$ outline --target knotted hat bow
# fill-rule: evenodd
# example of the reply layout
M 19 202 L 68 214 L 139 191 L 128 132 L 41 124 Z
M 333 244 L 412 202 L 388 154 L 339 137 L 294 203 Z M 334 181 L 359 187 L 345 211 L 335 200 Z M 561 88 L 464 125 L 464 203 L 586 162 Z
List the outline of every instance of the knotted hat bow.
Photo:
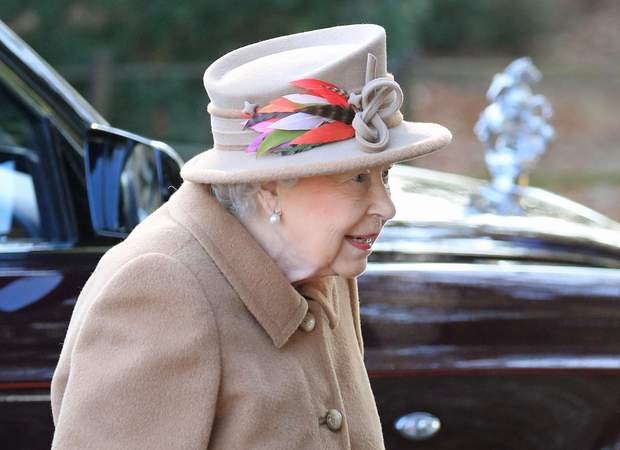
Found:
M 384 150 L 388 144 L 389 136 L 388 127 L 392 127 L 402 122 L 403 118 L 400 110 L 404 96 L 399 84 L 394 81 L 392 77 L 376 77 L 376 58 L 369 52 L 367 61 L 366 76 L 366 83 L 360 93 L 352 92 L 347 100 L 358 109 L 351 124 L 355 130 L 355 136 L 357 140 L 364 149 L 372 152 Z

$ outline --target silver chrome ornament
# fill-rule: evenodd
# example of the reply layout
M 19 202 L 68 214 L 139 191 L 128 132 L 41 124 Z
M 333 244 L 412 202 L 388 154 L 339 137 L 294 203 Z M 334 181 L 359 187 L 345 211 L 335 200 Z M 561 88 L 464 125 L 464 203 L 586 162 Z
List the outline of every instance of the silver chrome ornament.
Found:
M 395 429 L 404 437 L 411 440 L 427 440 L 434 436 L 441 428 L 441 421 L 435 416 L 426 412 L 413 412 L 397 419 L 394 424 Z
M 476 134 L 485 147 L 485 159 L 492 178 L 490 186 L 481 192 L 483 203 L 493 207 L 494 212 L 502 214 L 519 214 L 519 207 L 512 201 L 512 195 L 519 190 L 519 185 L 524 186 L 528 184 L 529 173 L 535 164 L 546 150 L 548 143 L 554 136 L 553 127 L 546 122 L 553 114 L 551 106 L 544 96 L 533 94 L 531 87 L 542 79 L 541 73 L 533 64 L 530 58 L 525 57 L 512 61 L 502 73 L 496 74 L 487 92 L 487 99 L 490 103 L 483 111 L 474 128 Z

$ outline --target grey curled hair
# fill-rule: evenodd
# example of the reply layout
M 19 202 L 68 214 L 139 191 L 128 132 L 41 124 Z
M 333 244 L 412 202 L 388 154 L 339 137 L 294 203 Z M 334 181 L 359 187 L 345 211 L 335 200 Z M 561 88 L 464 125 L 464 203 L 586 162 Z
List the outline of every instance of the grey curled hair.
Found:
M 239 219 L 248 219 L 255 216 L 257 206 L 256 195 L 262 184 L 258 182 L 255 183 L 219 184 L 211 184 L 210 189 L 212 194 L 220 204 L 232 214 Z M 279 180 L 278 183 L 287 187 L 292 187 L 297 183 L 298 179 L 290 179 L 288 180 Z

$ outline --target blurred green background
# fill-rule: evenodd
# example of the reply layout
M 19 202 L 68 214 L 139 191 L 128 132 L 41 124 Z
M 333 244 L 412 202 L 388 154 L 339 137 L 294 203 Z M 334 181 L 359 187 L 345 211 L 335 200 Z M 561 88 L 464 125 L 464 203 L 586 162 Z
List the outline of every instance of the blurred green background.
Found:
M 454 132 L 454 143 L 439 153 L 414 161 L 416 165 L 486 178 L 482 147 L 471 130 L 485 104 L 485 94 L 493 75 L 518 56 L 531 56 L 545 78 L 535 91 L 548 97 L 555 110 L 553 124 L 558 135 L 532 175 L 532 183 L 582 202 L 620 220 L 620 128 L 617 123 L 620 94 L 620 2 L 613 0 L 519 0 L 408 0 L 331 0 L 327 1 L 273 0 L 233 2 L 187 0 L 182 2 L 101 0 L 1 0 L 0 18 L 42 55 L 115 126 L 171 143 L 185 160 L 211 145 L 206 93 L 202 84 L 202 73 L 214 59 L 235 48 L 274 36 L 341 24 L 367 22 L 382 24 L 388 32 L 388 67 L 405 91 L 405 117 L 409 120 L 443 123 Z

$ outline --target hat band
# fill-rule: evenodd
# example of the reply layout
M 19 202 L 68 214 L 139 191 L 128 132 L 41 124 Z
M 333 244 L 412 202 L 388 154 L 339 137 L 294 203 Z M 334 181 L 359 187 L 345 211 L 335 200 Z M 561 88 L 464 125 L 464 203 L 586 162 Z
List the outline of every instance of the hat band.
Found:
M 250 129 L 243 129 L 243 125 L 247 121 L 247 117 L 242 115 L 244 110 L 237 110 L 217 107 L 213 103 L 209 103 L 207 109 L 211 117 L 211 128 L 215 149 L 226 151 L 243 151 L 256 138 L 256 132 Z M 398 125 L 403 121 L 403 116 L 399 110 L 382 120 L 387 129 L 392 128 Z M 356 139 L 365 138 L 371 146 L 374 144 L 371 140 L 374 136 L 371 129 L 362 129 L 358 138 L 358 131 L 356 127 Z M 360 127 L 369 128 L 361 118 L 356 117 L 352 125 Z M 359 124 L 360 119 L 364 125 Z M 386 139 L 378 139 L 379 142 Z M 383 132 L 383 137 L 387 134 Z

